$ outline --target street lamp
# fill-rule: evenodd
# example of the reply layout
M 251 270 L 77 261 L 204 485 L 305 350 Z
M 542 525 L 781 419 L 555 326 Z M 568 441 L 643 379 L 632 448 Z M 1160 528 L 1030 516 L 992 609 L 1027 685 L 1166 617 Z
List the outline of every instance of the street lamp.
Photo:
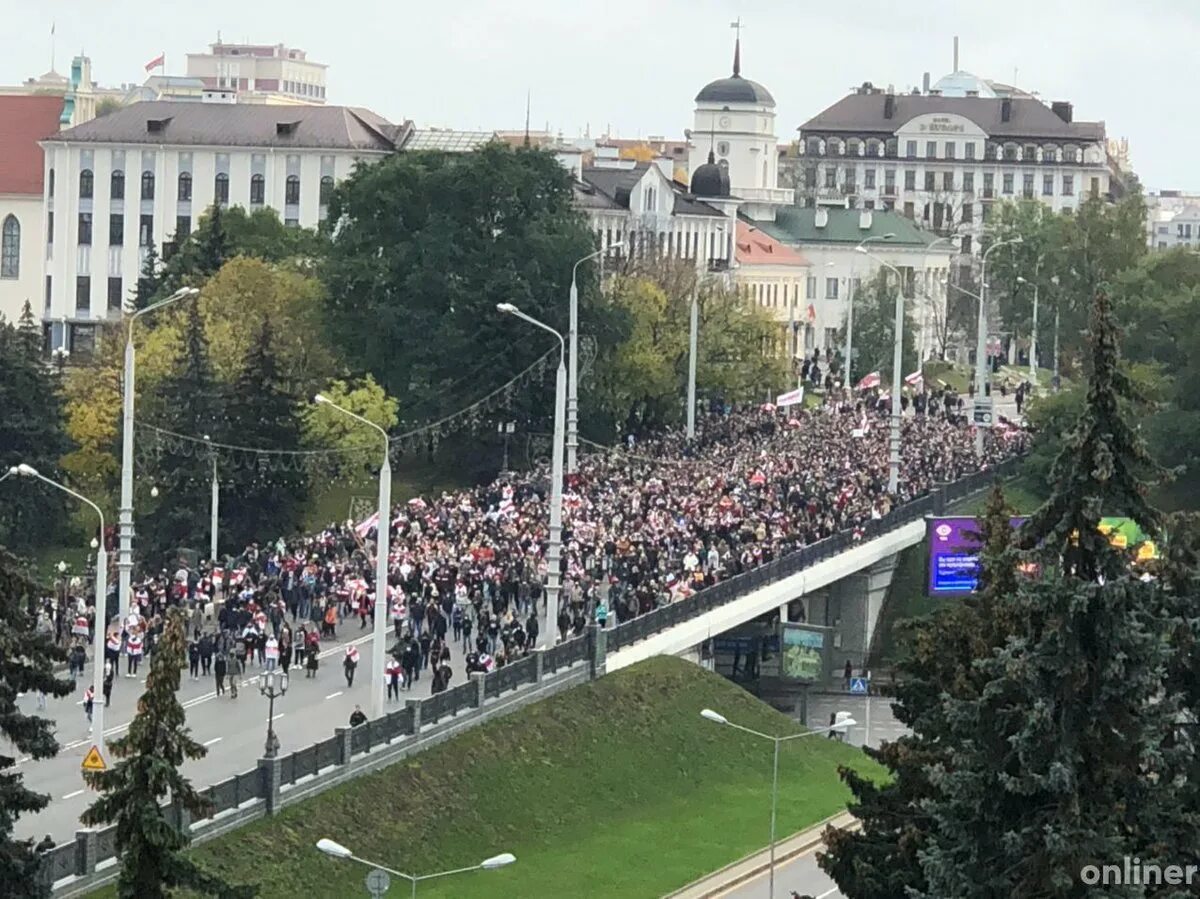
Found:
M 556 384 L 549 523 L 549 541 L 547 561 L 548 568 L 546 589 L 545 622 L 539 633 L 540 648 L 554 647 L 557 618 L 557 610 L 560 587 L 560 561 L 561 553 L 564 414 L 566 402 L 565 342 L 562 335 L 555 329 L 519 310 L 514 304 L 501 303 L 496 306 L 498 311 L 514 316 L 554 335 L 560 341 L 560 359 L 556 375 Z
M 272 669 L 265 672 L 260 678 L 260 693 L 269 699 L 268 724 L 264 757 L 269 759 L 277 757 L 279 746 L 279 741 L 273 729 L 273 712 L 275 699 L 283 696 L 288 691 L 288 672 Z
M 998 241 L 987 248 L 982 256 L 981 271 L 981 288 L 978 319 L 975 408 L 972 413 L 976 430 L 975 441 L 976 456 L 982 460 L 984 452 L 984 430 L 982 417 L 991 418 L 989 413 L 992 406 L 990 391 L 985 389 L 985 379 L 990 380 L 987 376 L 986 356 L 987 316 L 986 302 L 988 287 L 986 275 L 987 260 L 989 255 L 999 247 L 1024 243 L 1020 235 L 1010 239 Z
M 714 710 L 706 708 L 700 712 L 702 717 L 714 723 L 730 727 L 759 738 L 773 742 L 774 746 L 771 803 L 769 859 L 769 899 L 774 899 L 775 873 L 776 821 L 778 786 L 779 749 L 781 744 L 799 738 L 834 732 L 845 734 L 847 730 L 857 724 L 855 720 L 847 717 L 831 727 L 816 729 L 784 736 L 775 736 L 762 733 L 732 722 Z
M 93 742 L 102 754 L 104 747 L 104 715 L 105 707 L 103 698 L 105 637 L 107 629 L 107 555 L 103 540 L 105 532 L 103 512 L 96 503 L 60 483 L 41 474 L 31 466 L 22 463 L 9 469 L 5 477 L 13 475 L 35 478 L 66 493 L 93 509 L 99 517 L 101 538 L 96 544 L 95 615 L 93 631 L 93 705 L 92 726 Z M 60 561 L 59 566 L 60 575 L 65 572 L 66 564 Z
M 867 256 L 894 273 L 898 279 L 895 308 L 891 410 L 889 440 L 889 469 L 888 492 L 894 496 L 898 493 L 898 486 L 900 463 L 900 443 L 901 408 L 900 395 L 904 316 L 903 276 L 895 266 L 872 254 L 860 244 L 855 251 Z
M 219 494 L 219 487 L 216 452 L 213 448 L 210 435 L 206 434 L 202 437 L 209 447 L 212 468 L 211 483 L 210 522 L 210 560 L 213 566 L 216 565 L 218 549 Z
M 385 429 L 373 422 L 337 404 L 322 394 L 314 396 L 314 403 L 325 405 L 355 420 L 376 430 L 382 438 L 384 451 L 379 475 L 378 492 L 378 509 L 375 596 L 373 619 L 373 645 L 371 685 L 372 717 L 381 718 L 385 712 L 384 658 L 386 650 L 386 631 L 390 525 L 391 521 L 390 498 L 392 474 L 390 464 L 390 439 Z
M 567 409 L 567 472 L 572 473 L 577 471 L 578 423 L 578 306 L 577 271 L 580 265 L 613 249 L 623 247 L 625 241 L 621 240 L 593 252 L 577 261 L 573 266 L 569 297 L 569 342 L 570 356 L 568 380 Z
M 1037 342 L 1039 286 L 1038 272 L 1044 259 L 1044 255 L 1038 257 L 1035 263 L 1034 278 L 1032 284 L 1034 292 L 1030 344 L 1030 353 L 1029 366 L 1031 383 L 1037 387 Z M 1018 276 L 1016 280 L 1019 284 L 1026 285 L 1032 283 L 1022 276 Z
M 373 862 L 355 856 L 347 847 L 327 838 L 321 838 L 316 845 L 319 851 L 335 859 L 355 861 L 372 868 L 381 870 L 411 882 L 411 896 L 417 896 L 417 886 L 419 882 L 461 873 L 466 873 L 481 870 L 494 870 L 508 866 L 517 860 L 512 853 L 503 853 L 490 857 L 475 865 L 426 875 L 413 875 L 394 870 Z
M 199 290 L 191 287 L 183 287 L 164 299 L 134 312 L 127 317 L 127 337 L 124 354 L 122 457 L 120 505 L 118 512 L 119 547 L 118 568 L 118 612 L 122 614 L 129 608 L 131 577 L 133 565 L 132 544 L 134 531 L 133 520 L 133 480 L 135 369 L 135 358 L 133 340 L 133 327 L 139 317 L 178 301 L 199 295 Z
M 852 336 L 853 324 L 854 278 L 854 269 L 852 264 L 850 283 L 847 290 L 848 298 L 846 336 L 844 383 L 847 388 L 852 387 L 851 368 Z M 866 238 L 856 246 L 856 252 L 865 252 L 864 248 L 869 242 L 891 240 L 895 238 L 894 232 L 889 232 L 882 235 L 873 235 Z

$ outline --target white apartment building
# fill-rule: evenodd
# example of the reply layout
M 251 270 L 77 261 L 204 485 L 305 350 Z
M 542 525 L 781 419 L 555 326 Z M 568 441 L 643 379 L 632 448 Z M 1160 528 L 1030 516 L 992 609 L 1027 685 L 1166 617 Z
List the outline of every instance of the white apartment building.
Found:
M 326 102 L 326 65 L 308 60 L 305 51 L 280 44 L 268 45 L 225 43 L 218 39 L 207 53 L 187 54 L 187 77 L 201 80 L 205 88 L 235 91 L 239 103 L 297 104 L 321 105 Z
M 1153 249 L 1165 250 L 1181 246 L 1188 247 L 1200 247 L 1200 194 L 1191 194 L 1176 190 L 1163 190 L 1151 193 L 1146 197 L 1148 245 Z
M 965 234 L 962 250 L 970 252 L 994 202 L 1024 198 L 1038 199 L 1057 211 L 1072 211 L 1089 195 L 1107 196 L 1120 189 L 1119 179 L 1112 177 L 1103 122 L 1075 122 L 1071 103 L 1057 101 L 1048 106 L 1030 96 L 997 96 L 990 84 L 965 72 L 954 72 L 925 93 L 895 94 L 865 84 L 800 126 L 799 161 L 808 203 L 849 203 L 852 208 L 896 210 L 929 229 L 945 234 L 956 229 Z
M 410 126 L 395 125 L 366 110 L 352 107 L 241 105 L 159 101 L 137 103 L 49 137 L 40 144 L 45 152 L 43 219 L 28 233 L 40 235 L 44 261 L 43 319 L 52 326 L 51 343 L 87 353 L 93 344 L 96 322 L 120 315 L 151 245 L 161 248 L 189 233 L 212 204 L 275 209 L 288 226 L 315 227 L 326 215 L 329 192 L 360 160 L 383 158 L 396 150 Z

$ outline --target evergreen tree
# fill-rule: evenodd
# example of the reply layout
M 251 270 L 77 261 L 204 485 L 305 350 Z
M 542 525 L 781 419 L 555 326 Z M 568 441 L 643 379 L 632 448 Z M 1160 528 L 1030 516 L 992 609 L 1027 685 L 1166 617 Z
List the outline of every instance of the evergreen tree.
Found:
M 169 554 L 179 549 L 208 546 L 210 487 L 210 458 L 192 442 L 166 440 L 163 445 L 163 451 L 152 460 L 151 470 L 154 483 L 162 485 L 157 504 L 149 514 L 143 530 L 147 552 L 154 558 L 169 559 Z M 151 417 L 164 429 L 192 438 L 215 436 L 221 414 L 221 392 L 213 373 L 203 322 L 196 303 L 188 304 L 184 339 L 172 372 L 163 380 L 151 401 L 156 408 Z
M 230 390 L 226 407 L 227 429 L 225 442 L 256 448 L 294 450 L 303 447 L 302 423 L 295 407 L 300 400 L 280 376 L 270 318 L 264 318 L 238 377 Z M 296 526 L 300 509 L 307 497 L 308 479 L 304 470 L 291 459 L 262 457 L 259 464 L 237 464 L 229 474 L 228 500 L 221 505 L 221 528 L 234 548 L 291 532 Z
M 169 798 L 173 806 L 186 810 L 197 818 L 207 813 L 210 804 L 179 771 L 184 761 L 203 758 L 208 750 L 192 738 L 178 694 L 187 645 L 183 613 L 173 608 L 153 655 L 144 693 L 126 735 L 108 742 L 110 753 L 118 761 L 105 771 L 85 772 L 85 781 L 102 795 L 80 816 L 89 827 L 117 823 L 116 846 L 122 862 L 117 888 L 120 899 L 167 899 L 180 886 L 205 895 L 235 897 L 255 895 L 251 887 L 232 887 L 194 864 L 182 854 L 190 841 L 188 835 L 177 827 L 160 803 Z
M 193 240 L 197 252 L 196 256 L 195 273 L 205 277 L 209 277 L 219 271 L 229 257 L 229 243 L 222 219 L 222 210 L 219 204 L 214 204 L 202 218 Z
M 0 548 L 0 733 L 13 747 L 12 751 L 38 759 L 53 757 L 59 749 L 51 720 L 24 714 L 17 704 L 17 695 L 40 691 L 56 697 L 66 696 L 74 689 L 72 681 L 55 678 L 54 667 L 66 662 L 66 652 L 35 631 L 35 620 L 29 613 L 37 588 L 17 571 L 15 558 Z M 0 754 L 0 885 L 5 896 L 20 899 L 50 896 L 50 891 L 38 875 L 40 863 L 30 840 L 13 839 L 13 829 L 17 818 L 24 814 L 41 811 L 48 805 L 51 797 L 30 791 L 24 785 L 22 776 L 14 767 L 15 758 L 7 750 Z
M 154 244 L 150 243 L 131 298 L 133 310 L 137 311 L 145 308 L 158 299 L 162 295 L 163 281 L 161 266 L 161 260 Z

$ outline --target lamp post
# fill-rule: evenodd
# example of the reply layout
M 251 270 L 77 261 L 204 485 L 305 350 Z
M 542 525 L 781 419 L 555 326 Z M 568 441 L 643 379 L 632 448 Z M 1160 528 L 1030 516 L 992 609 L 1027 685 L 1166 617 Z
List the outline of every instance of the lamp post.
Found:
M 101 538 L 96 548 L 95 615 L 93 631 L 93 703 L 92 726 L 93 741 L 102 755 L 104 750 L 104 713 L 105 709 L 103 696 L 105 639 L 107 628 L 107 555 L 103 539 L 105 532 L 103 512 L 97 504 L 66 486 L 41 474 L 30 465 L 20 464 L 9 469 L 6 476 L 13 475 L 35 478 L 66 493 L 93 509 L 99 517 Z
M 217 458 L 216 453 L 212 446 L 210 435 L 206 434 L 202 436 L 209 447 L 212 470 L 211 479 L 210 526 L 210 561 L 212 565 L 216 565 L 218 550 L 219 495 L 219 484 L 217 468 Z
M 373 643 L 371 685 L 370 683 L 372 717 L 381 718 L 385 711 L 384 657 L 386 652 L 387 591 L 388 585 L 390 522 L 390 497 L 392 477 L 390 463 L 390 440 L 386 430 L 375 423 L 337 404 L 320 393 L 314 397 L 314 402 L 325 405 L 355 420 L 376 430 L 382 438 L 384 451 L 379 475 L 378 492 L 378 510 L 375 588 L 375 599 L 373 617 Z
M 990 424 L 992 401 L 990 390 L 985 389 L 985 381 L 991 381 L 987 374 L 986 346 L 987 338 L 987 306 L 986 302 L 988 287 L 986 273 L 988 256 L 999 247 L 1023 243 L 1022 237 L 1018 236 L 1010 239 L 998 241 L 987 248 L 983 254 L 981 265 L 981 286 L 978 321 L 976 378 L 976 394 L 973 418 L 976 430 L 975 441 L 976 456 L 982 460 L 984 452 L 984 423 Z
M 730 727 L 759 738 L 770 741 L 774 744 L 771 801 L 769 857 L 769 886 L 768 897 L 774 899 L 775 871 L 776 823 L 777 811 L 779 754 L 781 744 L 795 739 L 832 732 L 845 734 L 847 730 L 858 723 L 851 718 L 845 718 L 832 726 L 784 736 L 775 736 L 759 732 L 730 721 L 715 711 L 705 708 L 700 713 L 703 718 L 715 723 Z
M 1059 365 L 1059 310 L 1061 301 L 1057 289 L 1055 292 L 1055 317 L 1053 351 L 1053 364 L 1052 387 L 1055 393 L 1060 389 Z M 1051 283 L 1057 288 L 1059 284 L 1059 277 L 1056 275 L 1051 278 Z
M 1033 298 L 1032 321 L 1030 343 L 1029 371 L 1031 383 L 1037 387 L 1037 345 L 1039 285 L 1040 284 L 1038 276 L 1041 265 L 1044 259 L 1044 255 L 1038 257 L 1035 263 L 1034 276 L 1032 284 L 1034 292 Z M 1017 276 L 1017 282 L 1027 286 L 1030 282 L 1022 276 Z
M 317 849 L 328 856 L 338 859 L 351 860 L 372 868 L 381 870 L 411 882 L 411 896 L 416 897 L 418 883 L 424 881 L 453 875 L 481 870 L 495 870 L 513 864 L 517 860 L 512 853 L 502 853 L 486 859 L 476 865 L 423 875 L 407 874 L 355 856 L 347 847 L 327 838 L 321 838 L 316 845 Z
M 578 305 L 577 270 L 580 265 L 615 248 L 623 247 L 625 241 L 621 240 L 595 251 L 580 259 L 573 265 L 569 299 L 569 366 L 567 405 L 567 455 L 566 468 L 569 473 L 577 472 L 578 420 Z
M 852 384 L 851 369 L 852 336 L 853 328 L 854 273 L 852 265 L 850 282 L 847 292 L 848 296 L 845 355 L 845 369 L 844 378 L 846 387 L 850 388 Z M 866 238 L 856 246 L 856 252 L 865 252 L 864 248 L 869 242 L 890 240 L 895 238 L 894 232 L 889 232 L 882 235 L 873 235 Z
M 545 618 L 539 634 L 540 648 L 550 648 L 554 646 L 557 623 L 557 611 L 560 588 L 560 570 L 561 548 L 564 422 L 566 401 L 566 373 L 565 364 L 566 346 L 562 334 L 548 325 L 522 312 L 513 304 L 501 303 L 497 305 L 497 311 L 514 316 L 554 335 L 560 341 L 560 359 L 556 374 L 556 383 L 549 522 L 549 541 L 547 559 L 547 572 Z
M 269 759 L 277 756 L 279 748 L 279 741 L 273 729 L 273 712 L 275 699 L 283 696 L 288 691 L 288 672 L 272 669 L 265 672 L 260 678 L 260 693 L 269 699 L 268 724 L 264 756 Z
M 688 388 L 687 393 L 686 434 L 689 440 L 695 439 L 696 389 L 697 356 L 698 350 L 698 299 L 694 288 L 690 300 L 689 320 Z
M 903 339 L 904 311 L 903 277 L 896 267 L 871 253 L 860 244 L 855 250 L 867 256 L 894 273 L 898 279 L 895 308 L 891 409 L 889 439 L 889 469 L 888 492 L 894 496 L 898 493 L 901 436 L 900 435 L 901 413 L 900 393 Z
M 118 611 L 121 615 L 129 608 L 131 576 L 133 567 L 132 544 L 134 531 L 133 520 L 133 472 L 134 432 L 135 358 L 133 340 L 133 327 L 139 317 L 183 299 L 196 296 L 199 292 L 196 288 L 184 287 L 163 300 L 136 311 L 127 317 L 126 342 L 124 353 L 122 451 L 121 489 L 118 516 L 119 544 L 118 569 Z

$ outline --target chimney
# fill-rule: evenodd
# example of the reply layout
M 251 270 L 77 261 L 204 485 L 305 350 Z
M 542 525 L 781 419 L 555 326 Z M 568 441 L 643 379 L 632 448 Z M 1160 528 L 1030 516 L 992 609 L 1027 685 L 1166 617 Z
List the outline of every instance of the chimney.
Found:
M 959 40 L 958 36 L 954 36 L 953 41 L 953 72 L 959 72 Z
M 864 231 L 869 230 L 872 226 L 873 217 L 871 210 L 864 210 L 860 212 L 859 221 L 859 228 Z
M 893 119 L 895 108 L 895 98 L 893 94 L 890 93 L 885 96 L 884 105 L 884 119 Z
M 926 95 L 930 94 L 930 72 L 927 71 L 923 73 L 923 86 L 922 93 Z
M 1073 107 L 1070 102 L 1060 101 L 1056 101 L 1051 104 L 1052 111 L 1063 121 L 1071 124 L 1073 116 Z
M 1001 118 L 1002 122 L 1009 122 L 1011 119 L 1012 103 L 1011 98 L 1006 97 L 1002 99 L 1001 110 Z
M 827 209 L 823 207 L 818 207 L 816 210 L 814 220 L 814 226 L 819 229 L 827 227 L 829 214 Z

